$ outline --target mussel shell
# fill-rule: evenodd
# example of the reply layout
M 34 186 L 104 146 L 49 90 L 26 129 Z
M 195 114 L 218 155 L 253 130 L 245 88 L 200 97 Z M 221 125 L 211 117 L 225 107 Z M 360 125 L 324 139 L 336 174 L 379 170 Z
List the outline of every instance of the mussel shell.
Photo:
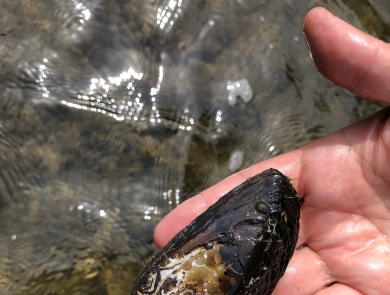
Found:
M 151 295 L 160 294 L 168 295 L 181 294 L 271 294 L 275 287 L 277 282 L 283 274 L 294 251 L 299 231 L 300 203 L 297 193 L 286 176 L 274 169 L 269 169 L 249 179 L 229 192 L 174 237 L 145 267 L 136 280 L 131 294 L 136 295 L 147 294 Z

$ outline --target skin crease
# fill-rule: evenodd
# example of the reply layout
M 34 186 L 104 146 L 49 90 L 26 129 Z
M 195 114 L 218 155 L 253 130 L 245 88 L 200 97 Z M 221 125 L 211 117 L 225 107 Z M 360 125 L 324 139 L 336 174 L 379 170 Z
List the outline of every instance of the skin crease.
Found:
M 270 167 L 274 167 L 294 180 L 293 184 L 300 195 L 306 197 L 301 212 L 301 226 L 297 248 L 284 276 L 280 280 L 273 294 L 278 295 L 312 294 L 321 295 L 340 294 L 347 295 L 358 294 L 377 295 L 390 294 L 390 119 L 390 109 L 387 108 L 368 118 L 342 129 L 337 132 L 296 150 L 257 164 L 230 177 L 183 203 L 164 218 L 155 229 L 155 240 L 157 245 L 162 248 L 171 238 L 220 197 L 246 179 Z M 333 83 L 368 99 L 390 103 L 390 45 L 376 39 L 360 31 L 334 16 L 323 8 L 315 8 L 309 12 L 304 21 L 304 32 L 318 70 Z

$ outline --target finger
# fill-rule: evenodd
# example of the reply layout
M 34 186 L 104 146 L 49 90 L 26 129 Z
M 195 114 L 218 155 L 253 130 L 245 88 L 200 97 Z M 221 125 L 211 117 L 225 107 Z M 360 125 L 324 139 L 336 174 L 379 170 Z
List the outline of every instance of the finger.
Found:
M 350 287 L 339 283 L 335 283 L 321 290 L 316 293 L 313 294 L 316 295 L 341 295 L 339 294 L 346 295 L 361 295 L 362 293 L 353 288 Z
M 154 237 L 156 245 L 160 248 L 166 245 L 169 240 L 192 221 L 195 218 L 206 210 L 222 196 L 243 182 L 250 177 L 255 175 L 271 167 L 277 169 L 294 180 L 293 185 L 298 188 L 299 183 L 301 151 L 297 150 L 292 152 L 267 160 L 235 174 L 229 177 L 198 195 L 184 202 L 168 214 L 156 227 Z
M 287 294 L 292 295 L 311 295 L 326 287 L 333 282 L 333 278 L 329 274 L 326 265 L 314 251 L 308 247 L 305 247 L 295 252 L 287 268 L 285 273 L 278 283 L 272 295 L 283 295 Z
M 319 71 L 328 79 L 333 83 L 346 89 L 360 96 L 378 101 L 390 102 L 390 77 L 388 74 L 390 71 L 390 45 L 371 36 L 355 28 L 336 17 L 326 10 L 322 8 L 315 8 L 308 13 L 304 21 L 304 33 L 313 59 Z

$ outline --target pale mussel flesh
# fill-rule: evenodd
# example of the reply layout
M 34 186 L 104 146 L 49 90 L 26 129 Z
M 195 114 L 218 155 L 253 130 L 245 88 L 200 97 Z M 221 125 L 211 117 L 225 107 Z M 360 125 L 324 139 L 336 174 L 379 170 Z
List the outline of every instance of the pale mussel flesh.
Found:
M 267 295 L 271 294 L 286 268 L 294 252 L 299 230 L 300 202 L 297 193 L 291 184 L 289 179 L 275 169 L 269 169 L 249 179 L 229 192 L 180 232 L 157 254 L 141 272 L 135 283 L 131 294 L 165 295 L 190 294 L 194 295 L 207 294 L 250 294 Z

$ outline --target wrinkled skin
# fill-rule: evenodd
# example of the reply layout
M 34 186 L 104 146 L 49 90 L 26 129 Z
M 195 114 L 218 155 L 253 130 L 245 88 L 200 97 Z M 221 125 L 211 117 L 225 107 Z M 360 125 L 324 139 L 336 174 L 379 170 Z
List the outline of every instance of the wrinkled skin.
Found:
M 356 294 L 389 294 L 390 276 L 390 109 L 388 108 L 368 118 L 345 128 L 331 135 L 299 149 L 255 165 L 228 178 L 184 203 L 168 215 L 157 227 L 155 233 L 155 241 L 159 247 L 165 246 L 167 241 L 218 198 L 251 176 L 270 167 L 274 167 L 295 180 L 294 184 L 299 194 L 305 197 L 301 213 L 301 226 L 297 248 L 303 245 L 294 255 L 285 274 L 279 282 L 273 294 L 277 295 L 312 294 L 320 295 L 339 294 L 347 295 Z M 332 15 L 324 9 L 316 8 L 309 12 L 304 21 L 304 31 L 311 50 L 314 61 L 320 72 L 333 83 L 368 99 L 390 103 L 390 45 L 376 39 L 358 30 Z

